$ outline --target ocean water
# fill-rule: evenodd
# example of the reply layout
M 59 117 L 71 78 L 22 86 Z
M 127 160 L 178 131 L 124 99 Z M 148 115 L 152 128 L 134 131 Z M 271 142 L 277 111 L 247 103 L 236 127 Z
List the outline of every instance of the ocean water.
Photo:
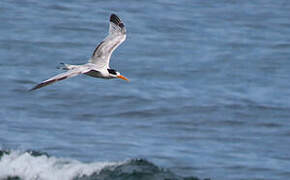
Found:
M 176 1 L 99 1 L 87 0 L 75 2 L 51 0 L 0 0 L 0 178 L 41 179 L 103 179 L 107 177 L 129 179 L 175 179 L 187 177 L 209 178 L 213 180 L 281 180 L 290 179 L 290 2 L 284 0 L 206 1 L 202 0 L 188 1 L 184 0 Z M 107 35 L 109 15 L 115 12 L 124 22 L 127 29 L 127 39 L 112 55 L 111 66 L 127 77 L 131 81 L 97 79 L 84 76 L 75 77 L 32 92 L 26 91 L 36 84 L 62 71 L 56 68 L 60 62 L 75 64 L 86 63 L 96 46 Z

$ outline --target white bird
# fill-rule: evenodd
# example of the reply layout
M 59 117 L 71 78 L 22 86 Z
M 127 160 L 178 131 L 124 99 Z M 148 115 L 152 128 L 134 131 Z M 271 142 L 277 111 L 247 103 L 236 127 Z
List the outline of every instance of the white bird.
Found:
M 103 78 L 107 79 L 118 78 L 129 81 L 128 79 L 115 70 L 110 68 L 109 64 L 112 53 L 126 38 L 126 29 L 123 23 L 117 15 L 113 14 L 110 17 L 109 34 L 96 48 L 93 53 L 93 54 L 88 63 L 81 65 L 75 65 L 65 64 L 63 69 L 67 70 L 66 72 L 59 74 L 44 81 L 32 88 L 30 91 L 38 89 L 51 84 L 55 82 L 59 81 L 76 76 L 80 74 L 84 74 L 92 77 L 99 78 Z

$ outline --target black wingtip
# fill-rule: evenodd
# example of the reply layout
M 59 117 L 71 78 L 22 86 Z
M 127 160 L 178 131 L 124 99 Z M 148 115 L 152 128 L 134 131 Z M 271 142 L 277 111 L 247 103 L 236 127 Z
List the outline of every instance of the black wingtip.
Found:
M 119 27 L 123 28 L 124 26 L 125 25 L 121 22 L 119 25 Z
M 48 85 L 57 81 L 60 80 L 66 79 L 68 77 L 64 77 L 57 79 L 58 80 L 54 79 L 49 81 L 45 81 L 39 84 L 38 84 L 28 91 L 33 91 Z
M 40 88 L 41 87 L 39 83 L 38 85 L 37 85 L 32 88 L 27 91 L 30 92 Z
M 111 14 L 110 18 L 110 22 L 112 22 L 117 25 L 121 26 L 121 24 L 124 26 L 119 17 L 115 14 Z
M 34 87 L 28 90 L 28 92 L 29 92 L 33 91 L 37 89 L 38 88 Z

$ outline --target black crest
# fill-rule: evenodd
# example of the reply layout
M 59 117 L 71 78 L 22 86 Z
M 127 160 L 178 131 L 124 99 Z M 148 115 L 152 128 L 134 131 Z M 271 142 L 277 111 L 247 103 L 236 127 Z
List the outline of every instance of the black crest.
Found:
M 112 69 L 107 69 L 110 74 L 117 75 L 117 74 L 116 70 Z

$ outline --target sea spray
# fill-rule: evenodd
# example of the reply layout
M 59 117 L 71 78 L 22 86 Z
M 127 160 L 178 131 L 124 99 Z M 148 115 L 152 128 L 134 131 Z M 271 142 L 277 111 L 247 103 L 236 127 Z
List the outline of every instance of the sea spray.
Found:
M 84 163 L 75 160 L 60 158 L 50 157 L 44 153 L 36 153 L 36 151 L 21 152 L 19 151 L 0 151 L 1 158 L 0 163 L 0 179 L 5 179 L 9 177 L 18 177 L 24 180 L 37 180 L 41 179 L 48 180 L 70 180 L 76 177 L 84 176 L 84 175 L 88 176 L 94 173 L 98 173 L 101 169 L 105 167 L 114 165 L 119 163 L 104 162 Z

